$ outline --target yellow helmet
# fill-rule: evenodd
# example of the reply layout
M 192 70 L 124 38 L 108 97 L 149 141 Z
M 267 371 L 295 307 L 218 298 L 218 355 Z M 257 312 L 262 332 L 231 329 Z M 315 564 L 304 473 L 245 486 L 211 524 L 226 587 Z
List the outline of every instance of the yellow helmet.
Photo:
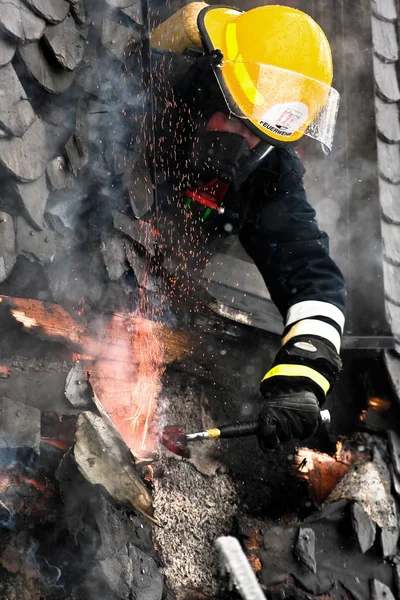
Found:
M 284 6 L 267 5 L 244 12 L 230 8 L 216 7 L 206 7 L 198 14 L 198 26 L 205 51 L 222 53 L 214 66 L 214 70 L 229 109 L 234 115 L 248 120 L 247 124 L 257 135 L 276 145 L 296 144 L 305 134 L 319 140 L 327 149 L 331 149 L 339 101 L 339 93 L 331 87 L 333 73 L 331 52 L 328 40 L 320 27 L 310 16 L 299 10 Z

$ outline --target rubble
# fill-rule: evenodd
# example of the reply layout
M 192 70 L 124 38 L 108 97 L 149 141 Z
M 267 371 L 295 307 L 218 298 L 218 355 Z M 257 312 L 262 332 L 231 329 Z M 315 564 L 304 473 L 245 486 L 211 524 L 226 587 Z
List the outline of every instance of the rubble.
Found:
M 86 16 L 84 4 L 83 0 L 70 0 L 70 6 L 71 14 L 75 20 L 77 24 L 81 25 L 85 25 L 86 23 Z
M 47 26 L 44 33 L 44 37 L 56 61 L 65 69 L 72 71 L 79 65 L 84 55 L 85 45 L 84 33 L 78 29 L 73 17 L 67 16 L 62 22 L 57 25 Z
M 338 484 L 327 500 L 329 502 L 345 498 L 359 502 L 370 517 L 382 528 L 392 529 L 397 526 L 396 514 L 394 501 L 387 486 L 383 480 L 380 471 L 373 461 L 362 464 L 354 464 L 349 471 Z
M 72 188 L 74 184 L 74 177 L 72 173 L 69 169 L 65 160 L 64 156 L 58 156 L 48 163 L 48 164 L 46 173 L 52 190 L 61 190 L 67 188 Z
M 76 408 L 87 408 L 93 405 L 92 396 L 89 384 L 81 362 L 77 361 L 68 373 L 65 388 L 65 395 L 69 402 Z
M 0 396 L 0 411 L 1 415 L 0 430 L 0 452 L 14 452 L 18 449 L 27 449 L 39 455 L 41 425 L 40 420 L 41 413 L 38 409 Z
M 351 511 L 353 527 L 356 534 L 360 549 L 363 554 L 373 546 L 376 534 L 376 524 L 364 509 L 360 503 L 354 502 L 351 506 Z
M 381 540 L 382 554 L 384 558 L 388 558 L 394 556 L 397 552 L 397 545 L 399 537 L 399 531 L 397 523 L 393 529 L 385 529 L 387 528 L 381 530 Z
M 88 481 L 94 485 L 99 484 L 103 486 L 115 501 L 124 505 L 131 505 L 150 519 L 154 520 L 151 496 L 136 472 L 132 460 L 127 449 L 109 423 L 100 417 L 90 412 L 82 412 L 78 418 L 74 451 L 74 457 L 80 471 Z
M 312 528 L 299 528 L 297 540 L 294 549 L 294 554 L 312 573 L 316 573 L 317 569 L 316 561 L 315 556 L 315 534 Z
M 127 263 L 124 240 L 118 235 L 103 234 L 101 242 L 101 250 L 107 272 L 111 281 L 117 281 L 127 270 Z
M 40 39 L 45 28 L 45 21 L 33 14 L 30 9 L 25 6 L 21 0 L 0 0 L 0 29 L 4 29 L 10 36 L 20 42 L 31 42 Z
M 54 24 L 58 23 L 62 21 L 66 18 L 69 11 L 69 3 L 65 0 L 26 0 L 26 2 L 30 8 L 47 22 Z

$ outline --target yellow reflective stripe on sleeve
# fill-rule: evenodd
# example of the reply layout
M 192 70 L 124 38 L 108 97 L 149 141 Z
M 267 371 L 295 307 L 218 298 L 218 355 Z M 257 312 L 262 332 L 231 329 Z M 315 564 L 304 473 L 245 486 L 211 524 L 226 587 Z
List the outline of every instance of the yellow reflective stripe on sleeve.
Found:
M 330 387 L 329 381 L 317 371 L 309 367 L 303 365 L 283 364 L 277 365 L 267 372 L 262 381 L 270 378 L 276 376 L 307 377 L 316 383 L 323 390 L 326 395 Z

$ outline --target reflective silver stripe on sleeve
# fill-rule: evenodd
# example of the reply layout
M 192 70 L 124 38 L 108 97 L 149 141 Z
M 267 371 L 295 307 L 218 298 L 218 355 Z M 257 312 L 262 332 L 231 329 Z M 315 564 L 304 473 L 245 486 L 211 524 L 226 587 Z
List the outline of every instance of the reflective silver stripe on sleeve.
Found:
M 295 324 L 284 337 L 282 340 L 282 345 L 286 344 L 292 338 L 302 335 L 314 335 L 326 339 L 332 343 L 338 353 L 340 352 L 341 342 L 341 337 L 338 331 L 331 325 L 316 319 L 305 319 Z
M 343 334 L 345 317 L 341 310 L 332 304 L 327 302 L 317 301 L 303 301 L 291 306 L 288 311 L 286 321 L 286 327 L 298 321 L 312 317 L 316 317 L 320 316 L 329 318 L 338 324 Z

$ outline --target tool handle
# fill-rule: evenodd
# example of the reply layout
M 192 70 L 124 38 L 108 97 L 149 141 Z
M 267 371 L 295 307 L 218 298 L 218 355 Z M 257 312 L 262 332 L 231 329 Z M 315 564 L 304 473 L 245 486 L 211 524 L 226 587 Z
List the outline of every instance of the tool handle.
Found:
M 258 430 L 259 424 L 258 419 L 253 421 L 245 422 L 240 422 L 219 427 L 218 428 L 220 432 L 220 438 L 227 438 L 247 436 L 256 434 Z M 329 423 L 331 420 L 330 411 L 325 409 L 320 412 L 320 423 Z
M 256 434 L 259 426 L 258 420 L 255 421 L 236 423 L 222 426 L 218 428 L 220 431 L 220 438 L 227 438 L 247 436 Z

